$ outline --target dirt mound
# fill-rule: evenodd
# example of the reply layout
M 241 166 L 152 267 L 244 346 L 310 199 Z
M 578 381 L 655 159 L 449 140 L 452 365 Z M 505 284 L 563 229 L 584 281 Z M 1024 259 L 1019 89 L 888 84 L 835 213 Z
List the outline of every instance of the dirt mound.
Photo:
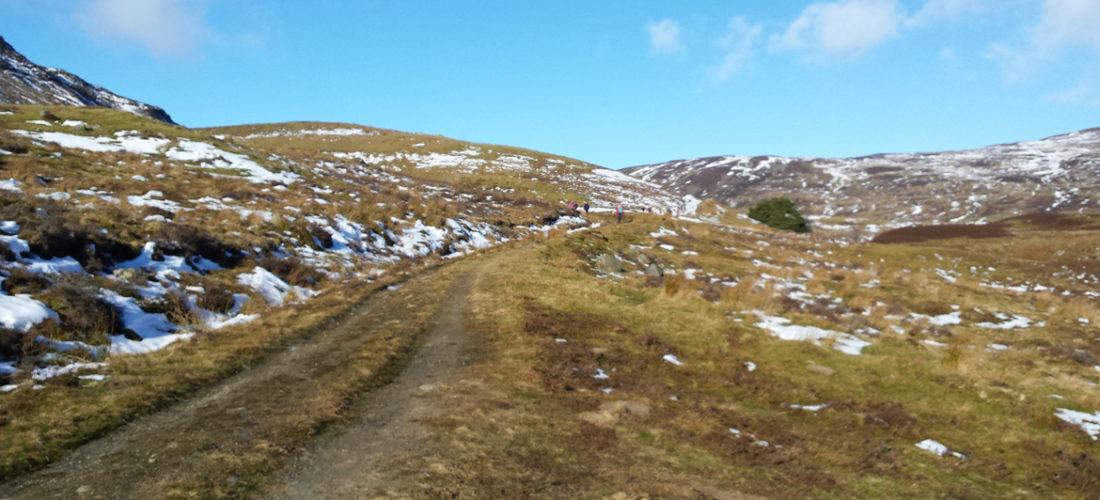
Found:
M 946 225 L 905 227 L 887 231 L 876 236 L 871 242 L 878 243 L 911 243 L 935 240 L 957 238 L 993 238 L 1010 236 L 1005 223 L 1000 222 L 991 224 L 971 225 Z
M 1017 222 L 1032 226 L 1037 229 L 1054 230 L 1068 230 L 1096 228 L 1099 222 L 1093 218 L 1086 215 L 1056 212 L 1047 212 L 1043 213 L 1031 213 L 1007 219 L 1003 222 Z

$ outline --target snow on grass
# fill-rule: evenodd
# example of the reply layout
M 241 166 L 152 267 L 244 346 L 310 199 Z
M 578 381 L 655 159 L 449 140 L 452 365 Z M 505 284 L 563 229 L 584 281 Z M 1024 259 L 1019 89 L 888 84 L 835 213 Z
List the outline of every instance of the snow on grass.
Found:
M 592 377 L 595 379 L 600 380 L 604 380 L 609 379 L 609 375 L 606 374 L 602 368 L 597 368 L 597 373 Z
M 100 289 L 99 296 L 116 307 L 121 314 L 121 321 L 124 327 L 137 334 L 142 340 L 129 339 L 124 335 L 109 336 L 110 343 L 109 354 L 142 354 L 162 349 L 177 341 L 189 339 L 193 333 L 175 333 L 177 326 L 168 321 L 164 314 L 154 314 L 143 311 L 134 298 L 123 296 L 110 290 Z
M 58 365 L 50 365 L 43 367 L 35 367 L 32 374 L 32 380 L 39 382 L 58 376 L 77 372 L 81 370 L 96 370 L 104 368 L 108 365 L 102 362 L 73 362 L 64 366 Z
M 299 179 L 298 175 L 288 172 L 272 172 L 250 159 L 245 155 L 226 151 L 207 143 L 193 141 L 186 139 L 179 139 L 178 145 L 165 152 L 166 157 L 174 160 L 186 162 L 197 162 L 201 168 L 232 169 L 242 171 L 251 182 L 272 182 L 290 184 Z
M 47 346 L 53 351 L 63 353 L 76 350 L 81 351 L 95 358 L 101 358 L 105 353 L 106 349 L 102 346 L 95 346 L 79 341 L 68 341 L 52 339 L 41 336 L 36 336 L 34 341 Z
M 650 237 L 657 238 L 664 236 L 677 236 L 678 234 L 673 230 L 668 229 L 662 226 L 658 231 L 649 233 Z
M 175 213 L 181 210 L 180 204 L 174 201 L 162 199 L 164 195 L 160 190 L 151 190 L 140 196 L 134 195 L 127 196 L 127 201 L 134 206 L 147 206 L 156 208 Z
M 25 332 L 36 324 L 51 318 L 57 319 L 57 314 L 42 303 L 25 294 L 12 295 L 0 294 L 0 326 L 7 329 Z
M 116 204 L 120 203 L 120 199 L 113 196 L 111 191 L 103 190 L 98 190 L 95 186 L 87 189 L 80 189 L 73 191 L 79 195 L 96 197 L 107 202 Z
M 675 355 L 671 354 L 665 354 L 662 359 L 666 362 L 670 363 L 676 366 L 683 366 L 683 362 L 680 361 Z
M 80 273 L 84 271 L 80 263 L 73 258 L 74 257 L 57 257 L 49 259 L 33 258 L 29 258 L 21 259 L 21 265 L 29 271 L 39 274 L 59 275 L 63 273 Z
M 925 315 L 917 313 L 910 313 L 915 318 L 923 318 L 928 320 L 930 324 L 937 326 L 957 325 L 962 323 L 961 314 L 960 310 L 955 312 L 934 316 Z
M 1015 314 L 995 313 L 995 317 L 1001 320 L 1001 323 L 983 322 L 977 323 L 976 326 L 984 328 L 997 329 L 1008 329 L 1027 328 L 1031 325 L 1032 321 L 1031 319 L 1021 316 Z
M 925 439 L 914 446 L 942 457 L 949 454 L 959 458 L 965 458 L 964 454 L 952 451 L 946 446 L 932 439 Z
M 256 133 L 237 138 L 244 140 L 263 138 L 288 137 L 321 136 L 369 136 L 380 135 L 380 132 L 357 128 L 340 127 L 329 129 L 318 129 L 282 130 L 260 133 Z
M 142 288 L 143 295 L 147 296 L 151 295 L 156 296 L 163 295 L 166 291 L 159 283 L 180 279 L 180 272 L 194 273 L 195 269 L 187 262 L 185 257 L 179 256 L 164 255 L 162 260 L 155 260 L 156 242 L 146 242 L 139 256 L 131 260 L 118 264 L 115 268 L 120 269 L 134 268 L 151 270 L 155 273 L 158 283 L 154 289 Z
M 19 232 L 21 226 L 15 221 L 5 220 L 7 221 L 0 221 L 0 232 L 2 232 L 9 235 L 13 235 Z
M 12 130 L 12 132 L 37 140 L 55 143 L 62 147 L 72 149 L 78 149 L 95 152 L 128 152 L 138 154 L 155 154 L 169 143 L 169 139 L 157 138 L 143 138 L 134 131 L 120 131 L 115 133 L 115 137 L 100 136 L 96 137 L 91 137 L 59 132 L 42 132 L 19 130 Z
M 791 404 L 789 408 L 796 409 L 804 410 L 806 411 L 817 412 L 829 406 L 826 402 L 822 404 L 814 405 L 807 405 Z
M 262 267 L 256 266 L 251 272 L 238 274 L 237 282 L 254 290 L 262 295 L 269 304 L 276 306 L 281 306 L 289 295 L 304 298 L 315 296 L 318 292 L 298 286 L 293 286 Z
M 19 187 L 22 183 L 12 178 L 4 181 L 0 181 L 0 190 L 9 191 L 11 192 L 22 193 L 22 188 Z
M 703 201 L 689 194 L 683 195 L 683 215 L 692 215 L 696 213 L 699 206 Z
M 37 198 L 46 199 L 50 199 L 54 201 L 66 201 L 70 199 L 71 195 L 65 192 L 59 192 L 45 193 L 40 193 L 36 195 Z
M 1093 441 L 1100 439 L 1100 410 L 1092 414 L 1063 408 L 1059 408 L 1055 415 L 1060 419 L 1072 425 L 1076 425 L 1086 432 Z
M 935 273 L 940 277 L 946 281 L 952 283 L 956 283 L 958 279 L 959 273 L 953 271 L 949 271 L 936 268 Z
M 747 371 L 752 372 L 756 370 L 757 366 L 754 362 L 748 361 L 747 361 L 742 364 L 746 367 Z
M 217 330 L 231 326 L 248 323 L 260 317 L 260 314 L 248 314 L 242 315 L 232 315 L 222 318 L 217 316 L 213 316 L 203 323 L 211 330 Z
M 822 345 L 822 341 L 826 339 L 833 339 L 833 348 L 846 354 L 853 355 L 860 355 L 863 348 L 872 344 L 850 334 L 811 326 L 794 325 L 786 318 L 775 316 L 769 316 L 762 312 L 758 311 L 754 313 L 762 320 L 755 325 L 766 330 L 774 336 L 783 340 L 798 341 L 809 341 L 817 345 Z

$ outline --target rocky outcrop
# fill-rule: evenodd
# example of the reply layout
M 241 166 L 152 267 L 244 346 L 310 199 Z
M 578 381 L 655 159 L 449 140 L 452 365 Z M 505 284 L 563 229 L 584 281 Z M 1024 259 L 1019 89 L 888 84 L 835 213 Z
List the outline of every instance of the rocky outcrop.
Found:
M 120 96 L 64 70 L 44 67 L 31 62 L 0 37 L 0 102 L 18 104 L 66 105 L 79 106 L 98 106 L 126 111 L 134 114 L 174 124 L 167 112 L 162 108 Z

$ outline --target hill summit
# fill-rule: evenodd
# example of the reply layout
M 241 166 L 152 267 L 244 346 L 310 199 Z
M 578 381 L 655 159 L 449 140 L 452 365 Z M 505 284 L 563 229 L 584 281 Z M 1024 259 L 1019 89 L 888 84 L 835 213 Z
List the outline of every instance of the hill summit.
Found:
M 136 115 L 155 119 L 166 123 L 175 124 L 164 109 L 118 95 L 102 87 L 92 84 L 73 74 L 60 69 L 44 67 L 32 62 L 16 50 L 0 36 L 0 102 L 16 104 L 66 105 L 79 106 L 97 106 L 126 111 Z
M 726 156 L 681 160 L 630 168 L 623 171 L 680 193 L 718 201 L 735 208 L 746 208 L 773 197 L 789 197 L 818 229 L 843 234 L 850 232 L 867 238 L 883 230 L 913 225 L 982 223 L 1033 212 L 1077 212 L 1096 209 L 1100 129 L 1094 128 L 1027 142 L 995 145 L 973 150 L 929 153 L 882 154 L 853 158 L 801 158 L 774 156 Z

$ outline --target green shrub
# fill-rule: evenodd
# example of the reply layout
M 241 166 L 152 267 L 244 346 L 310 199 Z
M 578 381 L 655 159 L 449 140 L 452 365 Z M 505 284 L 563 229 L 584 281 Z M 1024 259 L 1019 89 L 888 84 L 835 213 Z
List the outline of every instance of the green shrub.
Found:
M 749 217 L 771 227 L 803 233 L 810 232 L 807 222 L 795 208 L 793 202 L 786 198 L 777 197 L 760 203 L 751 208 L 748 213 Z

